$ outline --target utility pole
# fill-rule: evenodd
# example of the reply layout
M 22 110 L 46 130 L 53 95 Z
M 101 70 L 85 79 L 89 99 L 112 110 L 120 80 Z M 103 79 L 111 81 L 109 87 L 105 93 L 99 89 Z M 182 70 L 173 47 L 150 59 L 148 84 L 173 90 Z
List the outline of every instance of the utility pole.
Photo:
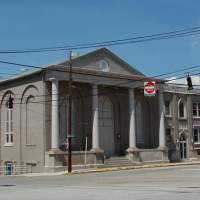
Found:
M 69 74 L 68 91 L 69 104 L 68 117 L 68 136 L 67 134 L 68 140 L 68 173 L 71 173 L 72 171 L 72 122 L 71 124 L 72 120 L 72 90 L 71 92 L 72 88 L 72 65 L 71 56 L 72 52 L 70 50 L 69 55 Z

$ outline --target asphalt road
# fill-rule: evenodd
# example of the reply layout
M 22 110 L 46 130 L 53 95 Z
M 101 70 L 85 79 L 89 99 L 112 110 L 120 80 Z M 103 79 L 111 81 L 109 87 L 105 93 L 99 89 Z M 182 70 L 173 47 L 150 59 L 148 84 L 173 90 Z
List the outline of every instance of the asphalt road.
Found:
M 43 200 L 60 200 L 64 199 L 71 200 L 107 200 L 105 199 L 114 200 L 143 200 L 147 199 L 160 200 L 177 200 L 200 199 L 200 165 L 195 166 L 188 166 L 163 168 L 145 169 L 121 171 L 97 173 L 84 174 L 65 176 L 31 177 L 0 177 L 0 200 Z

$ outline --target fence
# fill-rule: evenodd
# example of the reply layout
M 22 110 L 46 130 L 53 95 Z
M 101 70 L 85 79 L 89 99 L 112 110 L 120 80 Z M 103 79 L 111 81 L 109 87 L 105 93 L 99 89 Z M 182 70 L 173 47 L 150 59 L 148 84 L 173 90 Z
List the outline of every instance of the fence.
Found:
M 0 166 L 0 175 L 16 175 L 23 174 L 27 173 L 27 166 L 25 165 L 13 165 L 15 164 L 11 165 Z

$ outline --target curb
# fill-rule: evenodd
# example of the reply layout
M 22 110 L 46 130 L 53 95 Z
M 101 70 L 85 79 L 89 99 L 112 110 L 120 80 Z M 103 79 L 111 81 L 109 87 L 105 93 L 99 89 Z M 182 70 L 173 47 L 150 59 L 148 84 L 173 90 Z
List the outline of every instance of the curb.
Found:
M 70 173 L 66 172 L 65 176 L 66 175 L 80 174 L 91 173 L 106 172 L 113 171 L 130 170 L 137 169 L 154 168 L 172 167 L 186 166 L 193 165 L 199 165 L 200 163 L 200 161 L 196 162 L 190 162 L 174 163 L 162 163 L 148 164 L 133 166 L 126 166 L 116 167 L 100 168 L 80 170 L 75 170 Z
M 194 165 L 200 165 L 200 161 L 192 161 L 190 162 L 185 162 L 167 163 L 156 163 L 150 164 L 136 165 L 112 167 L 97 168 L 83 169 L 77 170 L 73 170 L 72 173 L 68 173 L 67 171 L 56 172 L 52 173 L 32 173 L 28 174 L 12 175 L 13 176 L 29 177 L 46 176 L 52 176 L 63 175 L 67 176 L 74 175 L 82 174 L 93 173 L 107 172 L 116 171 L 140 169 L 156 168 L 173 167 L 187 166 Z

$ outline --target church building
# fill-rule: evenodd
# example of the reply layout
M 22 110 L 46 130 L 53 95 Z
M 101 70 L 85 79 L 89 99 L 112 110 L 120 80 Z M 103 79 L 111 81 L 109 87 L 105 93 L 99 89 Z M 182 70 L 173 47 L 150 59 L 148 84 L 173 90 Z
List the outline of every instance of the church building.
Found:
M 130 65 L 106 48 L 101 48 L 87 54 L 75 57 L 71 60 L 72 68 L 72 157 L 73 165 L 88 165 L 92 166 L 105 165 L 108 160 L 116 157 L 125 158 L 132 164 L 154 162 L 172 162 L 199 159 L 200 151 L 200 101 L 199 90 L 195 89 L 188 91 L 187 88 L 172 84 L 168 84 L 161 80 L 150 78 Z M 67 149 L 69 100 L 69 60 L 62 62 L 39 69 L 26 72 L 0 81 L 0 99 L 1 103 L 0 112 L 0 166 L 25 165 L 30 172 L 57 171 L 67 169 Z M 144 95 L 144 82 L 156 81 L 156 94 L 150 97 Z M 10 97 L 13 97 L 13 108 L 9 108 L 8 103 Z

